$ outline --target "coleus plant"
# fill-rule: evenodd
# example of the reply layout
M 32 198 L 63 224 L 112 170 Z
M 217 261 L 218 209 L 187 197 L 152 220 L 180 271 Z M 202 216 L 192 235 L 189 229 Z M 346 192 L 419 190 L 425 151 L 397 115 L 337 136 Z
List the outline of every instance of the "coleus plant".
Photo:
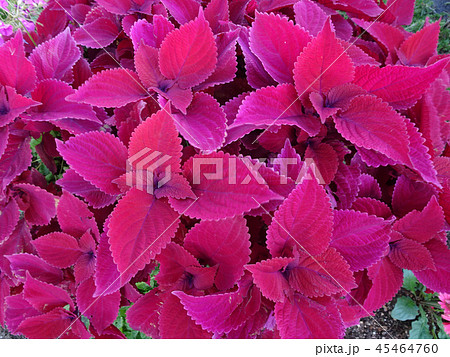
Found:
M 129 306 L 126 317 L 130 327 L 154 338 L 342 338 L 347 328 L 391 300 L 402 286 L 404 268 L 412 271 L 420 282 L 441 295 L 450 293 L 450 256 L 446 236 L 450 215 L 449 56 L 436 53 L 440 22 L 428 23 L 418 33 L 409 33 L 401 27 L 412 22 L 414 0 L 387 1 L 237 0 L 117 1 L 51 0 L 37 21 L 36 31 L 25 35 L 17 30 L 0 48 L 0 323 L 13 333 L 32 338 L 125 338 L 114 322 L 122 306 Z M 136 287 L 149 282 L 156 267 L 157 286 L 144 294 Z M 52 173 L 44 178 L 41 167 Z

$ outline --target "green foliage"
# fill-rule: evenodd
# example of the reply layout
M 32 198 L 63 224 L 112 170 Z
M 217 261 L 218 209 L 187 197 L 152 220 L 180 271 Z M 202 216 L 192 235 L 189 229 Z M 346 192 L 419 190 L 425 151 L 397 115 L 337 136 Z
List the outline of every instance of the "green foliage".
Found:
M 126 312 L 131 306 L 132 305 L 128 306 L 124 306 L 120 308 L 118 316 L 114 324 L 126 337 L 128 339 L 149 339 L 149 337 L 142 333 L 142 332 L 134 330 L 129 326 L 127 321 L 126 318 Z
M 439 53 L 450 53 L 450 23 L 449 19 L 448 14 L 444 13 L 439 13 L 436 11 L 432 0 L 416 0 L 414 13 L 414 17 L 411 24 L 404 28 L 410 32 L 416 32 L 420 30 L 425 23 L 427 16 L 432 23 L 442 18 L 440 26 L 441 26 L 438 48 Z
M 400 296 L 397 301 L 391 313 L 392 317 L 397 320 L 404 321 L 413 320 L 409 334 L 409 339 L 445 339 L 450 338 L 445 332 L 442 320 L 442 315 L 443 311 L 438 303 L 439 298 L 437 293 L 427 293 L 426 287 L 418 281 L 412 272 L 408 270 L 403 270 L 404 277 L 402 290 L 404 294 L 410 296 Z
M 411 298 L 407 297 L 399 297 L 391 314 L 393 318 L 401 321 L 412 320 L 416 318 L 419 312 L 419 308 L 416 304 Z

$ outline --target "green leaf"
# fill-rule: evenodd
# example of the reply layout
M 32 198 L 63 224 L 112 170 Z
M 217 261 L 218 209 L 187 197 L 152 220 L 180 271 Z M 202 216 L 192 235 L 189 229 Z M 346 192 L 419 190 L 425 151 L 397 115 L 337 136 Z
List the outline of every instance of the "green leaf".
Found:
M 408 270 L 404 269 L 406 270 L 403 270 L 403 275 L 404 279 L 403 280 L 403 288 L 404 288 L 412 292 L 415 292 L 417 283 L 418 282 L 417 279 L 412 271 Z
M 401 321 L 412 320 L 416 318 L 419 312 L 419 309 L 415 302 L 409 297 L 399 297 L 396 303 L 394 308 L 391 313 L 391 315 L 393 318 Z
M 139 291 L 140 292 L 144 294 L 148 293 L 152 288 L 151 286 L 144 282 L 138 282 L 134 285 L 136 285 L 136 287 Z
M 429 331 L 428 321 L 426 317 L 421 315 L 418 320 L 413 322 L 410 331 L 409 335 L 409 339 L 432 339 L 432 336 Z

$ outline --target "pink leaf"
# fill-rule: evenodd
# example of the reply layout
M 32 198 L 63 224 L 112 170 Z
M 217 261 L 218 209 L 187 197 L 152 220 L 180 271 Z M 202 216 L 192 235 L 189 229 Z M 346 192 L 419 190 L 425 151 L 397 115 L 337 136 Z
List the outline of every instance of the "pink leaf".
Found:
M 16 184 L 15 188 L 21 192 L 20 199 L 18 199 L 19 208 L 25 212 L 25 217 L 30 224 L 41 225 L 48 225 L 56 213 L 55 196 L 40 187 L 28 184 Z
M 237 216 L 256 208 L 270 200 L 280 198 L 278 194 L 272 192 L 252 164 L 249 159 L 241 158 L 220 152 L 207 155 L 197 155 L 191 158 L 184 164 L 183 173 L 188 180 L 197 199 L 189 198 L 182 200 L 169 199 L 170 204 L 179 212 L 192 217 L 210 220 Z
M 0 212 L 0 244 L 10 236 L 14 230 L 19 220 L 20 215 L 19 208 L 15 200 L 13 199 L 4 205 L 2 204 Z
M 11 262 L 11 269 L 13 273 L 19 281 L 25 281 L 26 274 L 27 272 L 34 278 L 42 281 L 47 283 L 56 284 L 60 283 L 63 279 L 63 275 L 61 270 L 52 266 L 48 264 L 37 256 L 25 253 L 15 254 L 6 257 Z
M 80 45 L 96 49 L 103 48 L 109 45 L 116 39 L 120 32 L 120 31 L 116 23 L 114 23 L 111 19 L 104 17 L 100 17 L 89 23 L 86 23 L 75 31 L 73 35 L 74 40 Z
M 74 305 L 68 293 L 59 287 L 36 280 L 27 272 L 23 291 L 25 300 L 33 306 L 37 310 L 43 313 L 49 312 L 55 308 L 70 305 L 71 310 L 74 310 Z
M 382 194 L 381 189 L 376 179 L 372 176 L 368 174 L 363 174 L 359 176 L 360 184 L 360 188 L 358 194 L 359 197 L 368 197 L 376 199 L 381 199 Z
M 119 280 L 120 273 L 119 273 L 116 265 L 113 260 L 107 235 L 104 232 L 101 236 L 96 255 L 97 255 L 96 265 L 95 270 L 95 280 L 96 290 L 93 295 L 95 297 L 101 295 L 108 295 L 114 292 L 119 290 L 120 286 L 120 278 Z
M 140 331 L 153 338 L 159 338 L 158 318 L 163 302 L 162 297 L 156 294 L 156 290 L 153 290 L 143 296 L 127 310 L 127 321 L 131 328 Z
M 108 133 L 102 132 L 90 132 L 88 133 L 79 135 L 70 139 L 64 143 L 58 141 L 57 146 L 59 152 L 72 168 L 84 179 L 91 183 L 107 194 L 115 195 L 121 192 L 117 186 L 112 181 L 122 175 L 125 171 L 127 152 L 125 146 L 121 143 L 119 139 Z
M 76 238 L 80 238 L 89 228 L 95 237 L 99 237 L 98 227 L 95 221 L 93 213 L 89 210 L 87 205 L 82 201 L 76 198 L 66 191 L 64 190 L 57 207 L 57 216 L 59 225 L 62 231 Z
M 16 93 L 15 89 L 8 86 L 0 86 L 0 127 L 4 126 L 12 122 L 29 108 L 40 105 L 40 103 L 26 97 L 20 95 Z M 0 156 L 2 153 L 1 148 L 0 150 Z
M 331 246 L 337 249 L 349 263 L 352 270 L 355 271 L 361 270 L 370 266 L 379 260 L 384 254 L 388 247 L 390 228 L 388 224 L 380 217 L 370 216 L 365 213 L 348 210 L 341 211 L 335 210 L 335 220 L 332 239 Z
M 419 31 L 413 34 L 402 43 L 397 53 L 402 63 L 407 66 L 426 66 L 428 59 L 437 53 L 437 47 L 439 38 L 440 26 L 440 19 L 431 24 L 427 25 Z
M 200 6 L 198 2 L 194 0 L 175 0 L 177 1 L 169 0 L 161 0 L 161 1 L 176 21 L 181 24 L 184 24 L 196 18 L 199 12 Z
M 444 213 L 435 196 L 433 195 L 425 208 L 420 212 L 415 209 L 399 220 L 395 222 L 393 228 L 404 235 L 406 237 L 414 240 L 420 243 L 425 243 L 437 235 L 437 233 L 444 229 Z
M 250 239 L 245 219 L 238 216 L 238 217 L 215 221 L 203 221 L 193 227 L 186 236 L 184 242 L 184 247 L 193 255 L 210 266 L 219 265 L 215 279 L 215 285 L 220 290 L 231 289 L 244 272 L 244 265 L 250 261 Z
M 181 135 L 193 146 L 206 151 L 213 151 L 221 147 L 225 138 L 226 120 L 225 113 L 215 98 L 205 93 L 200 92 L 195 94 L 191 103 L 186 112 L 186 115 L 178 114 L 174 114 L 175 124 Z
M 194 296 L 188 295 L 181 291 L 177 291 L 172 293 L 178 297 L 189 315 L 206 330 L 219 334 L 227 333 L 239 327 L 259 310 L 261 297 L 257 287 L 253 285 L 249 287 L 245 287 L 235 292 L 202 296 Z
M 156 200 L 153 196 L 133 188 L 121 199 L 111 215 L 110 227 L 108 234 L 113 258 L 118 267 L 118 271 L 122 274 L 120 278 L 121 285 L 125 284 L 136 272 L 140 270 L 163 249 L 175 234 L 179 224 L 179 218 L 176 212 L 163 200 Z
M 101 333 L 110 325 L 115 321 L 119 310 L 121 294 L 117 292 L 107 295 L 101 295 L 97 297 L 93 297 L 96 287 L 92 278 L 83 282 L 77 289 L 76 296 L 77 305 L 81 314 L 89 318 L 90 321 L 98 332 Z
M 325 298 L 314 300 L 304 297 L 299 294 L 295 294 L 291 299 L 281 303 L 276 303 L 275 308 L 275 317 L 277 325 L 281 338 L 342 338 L 345 331 L 342 321 L 335 302 L 330 298 Z
M 335 117 L 336 128 L 342 136 L 356 145 L 368 149 L 373 149 L 387 156 L 392 159 L 408 165 L 412 162 L 409 156 L 409 140 L 404 119 L 387 104 L 378 99 L 373 96 L 367 95 L 363 95 L 354 98 L 351 102 L 348 109 Z
M 0 47 L 0 58 L 2 59 L 0 62 L 0 83 L 5 86 L 9 86 L 16 89 L 19 94 L 23 95 L 32 91 L 36 84 L 36 71 L 33 65 L 25 56 L 24 43 L 21 31 L 17 31 L 14 37 Z
M 385 257 L 375 264 L 368 268 L 368 276 L 372 284 L 368 295 L 363 304 L 364 308 L 369 311 L 374 311 L 380 308 L 394 297 L 401 288 L 403 280 L 403 274 L 402 270 L 392 263 L 389 258 Z
M 286 296 L 289 295 L 290 287 L 287 278 L 284 276 L 288 274 L 286 270 L 288 264 L 294 261 L 294 258 L 272 258 L 272 259 L 259 262 L 253 265 L 247 265 L 245 268 L 251 272 L 255 283 L 259 288 L 265 297 L 275 302 L 284 302 Z
M 250 47 L 253 52 L 261 61 L 267 72 L 279 83 L 293 83 L 293 73 L 294 65 L 300 53 L 310 40 L 309 34 L 299 26 L 295 25 L 286 18 L 279 15 L 262 13 L 256 12 L 255 22 L 252 25 L 250 32 Z M 267 32 L 267 28 L 272 29 Z
M 273 257 L 286 256 L 292 256 L 293 250 L 297 249 L 308 253 L 314 255 L 324 252 L 327 248 L 331 237 L 332 225 L 332 213 L 330 201 L 323 187 L 319 185 L 315 179 L 304 179 L 295 189 L 283 203 L 276 212 L 267 232 L 267 245 Z
M 390 250 L 389 257 L 392 263 L 403 269 L 406 269 L 414 271 L 420 271 L 426 269 L 430 269 L 435 270 L 434 262 L 430 253 L 423 245 L 413 240 L 405 238 L 402 235 L 395 232 L 397 234 L 392 237 L 397 240 L 390 243 Z
M 352 81 L 354 77 L 354 68 L 350 58 L 335 36 L 332 30 L 330 20 L 328 20 L 325 24 L 322 30 L 315 39 L 310 42 L 300 55 L 295 65 L 294 72 L 295 87 L 300 97 L 307 95 L 311 92 L 317 92 L 325 94 L 332 88 Z
M 309 0 L 302 0 L 295 3 L 293 8 L 295 13 L 295 19 L 296 23 L 308 31 L 311 36 L 317 36 L 322 29 L 328 17 L 321 7 L 316 3 Z
M 116 198 L 115 196 L 107 194 L 103 192 L 95 186 L 83 179 L 76 171 L 72 169 L 67 169 L 62 178 L 57 181 L 57 184 L 65 190 L 71 193 L 82 197 L 94 208 L 101 208 L 109 205 L 115 202 Z
M 0 162 L 0 188 L 2 192 L 10 182 L 18 175 L 27 169 L 31 164 L 31 160 L 32 156 L 30 146 L 30 137 L 23 137 L 10 134 L 8 138 L 8 143 L 2 156 Z
M 300 254 L 299 261 L 291 264 L 292 267 L 288 266 L 287 273 L 290 285 L 295 290 L 308 297 L 318 297 L 326 295 L 328 296 L 340 292 L 347 292 L 356 286 L 350 267 L 341 255 L 333 248 L 329 248 L 323 253 L 314 257 L 304 253 Z
M 450 293 L 450 251 L 446 244 L 437 239 L 433 239 L 426 243 L 425 246 L 431 254 L 435 265 L 436 270 L 427 269 L 421 271 L 415 272 L 416 277 L 422 284 L 436 292 Z
M 161 72 L 164 76 L 170 79 L 177 80 L 181 88 L 189 88 L 201 83 L 204 80 L 213 72 L 217 62 L 217 50 L 212 32 L 202 13 L 201 13 L 197 19 L 186 24 L 168 34 L 161 45 L 159 57 L 159 61 Z
M 314 136 L 320 131 L 320 122 L 316 117 L 305 115 L 302 110 L 302 105 L 298 99 L 297 94 L 294 88 L 291 84 L 284 84 L 276 87 L 268 87 L 260 89 L 252 93 L 244 99 L 235 120 L 230 127 L 229 134 L 235 140 L 255 129 L 261 129 L 276 125 L 294 125 L 306 131 L 309 135 Z M 237 135 L 232 132 L 234 129 L 239 130 Z M 227 139 L 227 143 L 233 140 Z
M 365 212 L 370 215 L 372 215 L 386 219 L 388 219 L 393 215 L 390 209 L 385 203 L 375 199 L 366 197 L 358 197 L 353 203 L 351 209 L 361 212 Z
M 45 314 L 37 316 L 30 317 L 24 320 L 18 327 L 17 332 L 28 338 L 39 339 L 43 339 L 58 338 L 61 334 L 66 333 L 66 330 L 71 326 L 72 322 L 76 319 L 75 315 L 61 308 L 57 308 Z
M 388 66 L 381 68 L 374 66 L 365 65 L 356 67 L 355 78 L 353 82 L 366 90 L 371 94 L 375 94 L 382 99 L 387 102 L 396 109 L 406 109 L 414 105 L 426 91 L 434 80 L 439 76 L 446 64 L 445 59 L 425 68 L 398 66 Z
M 77 240 L 68 234 L 58 232 L 54 232 L 40 237 L 32 242 L 33 245 L 41 257 L 50 264 L 60 268 L 66 268 L 74 264 L 78 259 L 82 253 Z
M 5 301 L 7 305 L 5 309 L 5 319 L 8 329 L 11 333 L 16 334 L 18 327 L 22 321 L 29 317 L 40 315 L 40 313 L 29 304 L 24 298 L 22 293 L 6 297 Z M 8 285 L 8 295 L 10 289 Z M 2 280 L 3 283 L 5 280 Z
M 97 73 L 82 85 L 78 89 L 75 94 L 69 96 L 67 99 L 76 102 L 90 104 L 95 106 L 120 107 L 147 97 L 149 94 L 140 83 L 137 75 L 132 71 L 125 69 L 112 69 Z
M 47 79 L 40 82 L 36 88 L 32 93 L 32 99 L 43 104 L 30 110 L 32 120 L 46 121 L 47 120 L 55 120 L 69 118 L 83 119 L 99 123 L 100 122 L 95 113 L 90 105 L 70 102 L 66 100 L 66 97 L 72 95 L 74 91 L 67 83 L 53 79 Z
M 306 150 L 305 155 L 305 160 L 309 159 L 313 161 L 324 182 L 320 182 L 323 184 L 329 185 L 334 178 L 338 170 L 338 157 L 333 147 L 325 143 L 321 143 L 317 145 L 309 145 Z
M 80 51 L 70 33 L 68 27 L 66 30 L 55 37 L 41 44 L 35 48 L 30 56 L 30 59 L 34 66 L 35 66 L 38 80 L 49 79 L 55 79 L 62 80 L 64 76 L 73 66 L 79 59 L 81 55 Z
M 204 330 L 189 317 L 183 307 L 178 297 L 171 294 L 169 294 L 165 300 L 161 310 L 159 320 L 160 334 L 162 339 L 170 338 L 189 339 L 211 338 L 212 334 Z

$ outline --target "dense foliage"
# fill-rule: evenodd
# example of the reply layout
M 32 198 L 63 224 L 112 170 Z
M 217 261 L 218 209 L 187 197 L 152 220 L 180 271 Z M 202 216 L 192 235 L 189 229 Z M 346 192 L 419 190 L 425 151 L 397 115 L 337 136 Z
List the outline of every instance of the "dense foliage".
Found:
M 0 51 L 0 325 L 29 338 L 122 338 L 142 333 L 153 338 L 342 338 L 347 328 L 391 300 L 403 285 L 403 269 L 412 271 L 420 283 L 437 293 L 450 294 L 450 256 L 446 234 L 450 220 L 450 98 L 449 55 L 436 53 L 441 23 L 428 21 L 417 33 L 406 32 L 414 12 L 414 1 L 334 0 L 147 0 L 51 0 L 37 20 L 36 31 L 25 33 L 19 30 L 4 36 Z

